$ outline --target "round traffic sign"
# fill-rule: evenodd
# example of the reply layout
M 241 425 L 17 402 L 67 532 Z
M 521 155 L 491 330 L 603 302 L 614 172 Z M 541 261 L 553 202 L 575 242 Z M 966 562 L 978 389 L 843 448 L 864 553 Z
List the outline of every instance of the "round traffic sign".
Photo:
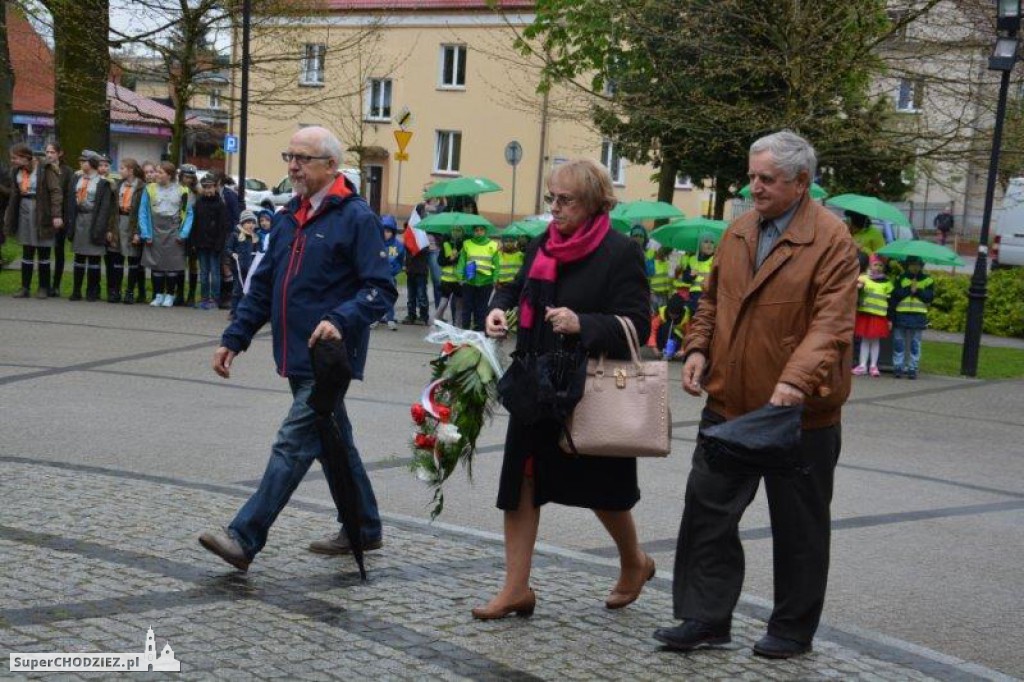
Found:
M 521 161 L 523 152 L 521 144 L 517 141 L 513 140 L 507 144 L 504 151 L 506 160 L 509 165 L 516 166 Z

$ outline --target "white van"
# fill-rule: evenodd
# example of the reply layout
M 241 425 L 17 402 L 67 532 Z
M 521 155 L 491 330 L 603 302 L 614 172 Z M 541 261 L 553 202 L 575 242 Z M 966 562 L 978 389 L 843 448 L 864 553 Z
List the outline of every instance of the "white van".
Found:
M 993 269 L 1007 267 L 1024 266 L 1024 177 L 1011 178 L 1003 198 L 1002 205 L 996 217 L 990 255 Z
M 270 190 L 270 198 L 276 206 L 282 206 L 288 203 L 294 195 L 290 179 L 286 175 L 275 187 Z M 358 190 L 360 186 L 360 170 L 355 168 L 344 167 L 339 170 Z

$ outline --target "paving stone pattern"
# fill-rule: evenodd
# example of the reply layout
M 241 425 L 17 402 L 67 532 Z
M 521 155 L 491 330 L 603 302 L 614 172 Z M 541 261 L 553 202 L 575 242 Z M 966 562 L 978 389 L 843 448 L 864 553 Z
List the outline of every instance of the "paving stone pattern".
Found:
M 927 672 L 818 638 L 813 655 L 782 663 L 752 656 L 750 646 L 763 632 L 764 622 L 745 615 L 735 616 L 732 647 L 683 655 L 660 649 L 650 636 L 655 628 L 671 623 L 670 582 L 655 579 L 636 604 L 618 613 L 603 609 L 603 599 L 615 578 L 606 566 L 554 554 L 540 554 L 533 583 L 540 599 L 534 617 L 478 623 L 468 612 L 499 589 L 503 558 L 500 544 L 461 533 L 398 523 L 385 525 L 385 548 L 367 555 L 369 582 L 361 583 L 351 559 L 310 555 L 304 547 L 330 527 L 327 510 L 299 504 L 286 507 L 273 530 L 267 547 L 245 575 L 235 571 L 201 549 L 195 539 L 200 531 L 231 519 L 247 492 L 156 480 L 133 475 L 8 461 L 4 465 L 0 543 L 4 579 L 0 584 L 0 645 L 4 677 L 9 677 L 10 652 L 142 652 L 147 627 L 155 630 L 158 651 L 169 641 L 187 679 L 237 679 L 514 680 L 843 679 L 880 680 L 931 679 Z M 98 679 L 112 673 L 68 673 L 58 679 Z

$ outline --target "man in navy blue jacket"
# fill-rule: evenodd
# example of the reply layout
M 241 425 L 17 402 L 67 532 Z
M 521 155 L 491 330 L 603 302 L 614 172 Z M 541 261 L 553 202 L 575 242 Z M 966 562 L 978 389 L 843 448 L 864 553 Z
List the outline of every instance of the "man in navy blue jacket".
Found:
M 296 132 L 283 155 L 296 196 L 275 218 L 268 250 L 252 277 L 250 289 L 237 308 L 235 320 L 223 333 L 220 347 L 214 353 L 213 370 L 226 379 L 235 356 L 246 349 L 255 334 L 269 320 L 271 324 L 274 356 L 278 373 L 288 379 L 294 403 L 279 430 L 261 485 L 226 529 L 201 534 L 200 544 L 243 572 L 265 544 L 270 527 L 314 461 L 321 456 L 321 443 L 315 425 L 315 414 L 306 403 L 314 384 L 309 349 L 320 340 L 344 340 L 354 379 L 362 379 L 368 345 L 370 323 L 379 319 L 397 298 L 383 244 L 380 221 L 338 169 L 342 154 L 341 143 L 328 130 L 313 126 Z M 339 400 L 334 413 L 350 454 L 350 465 L 360 491 L 364 549 L 375 549 L 381 546 L 382 529 L 373 489 L 357 452 L 343 400 Z

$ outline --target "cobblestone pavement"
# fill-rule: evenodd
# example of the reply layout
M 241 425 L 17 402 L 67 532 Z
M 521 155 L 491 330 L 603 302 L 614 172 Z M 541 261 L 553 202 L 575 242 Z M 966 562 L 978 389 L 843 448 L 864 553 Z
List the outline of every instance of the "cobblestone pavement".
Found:
M 3 457 L 0 527 L 0 640 L 5 676 L 11 676 L 9 652 L 142 652 L 147 627 L 155 630 L 158 651 L 169 642 L 187 678 L 320 680 L 333 678 L 522 680 L 835 679 L 898 680 L 991 678 L 991 671 L 922 649 L 824 628 L 811 655 L 783 663 L 754 657 L 749 647 L 764 631 L 763 612 L 745 600 L 733 623 L 734 644 L 728 648 L 682 655 L 660 649 L 649 635 L 671 619 L 670 581 L 657 577 L 634 606 L 617 613 L 603 609 L 603 599 L 616 574 L 608 563 L 565 552 L 541 551 L 533 581 L 540 600 L 533 618 L 474 623 L 468 611 L 498 589 L 503 559 L 500 543 L 479 534 L 387 516 L 385 548 L 367 555 L 370 580 L 361 583 L 351 558 L 325 558 L 305 551 L 330 508 L 296 500 L 280 516 L 266 548 L 246 574 L 237 573 L 198 547 L 196 535 L 211 525 L 228 521 L 249 491 L 245 487 L 209 484 L 95 467 Z M 110 673 L 79 673 L 80 678 L 110 677 Z

